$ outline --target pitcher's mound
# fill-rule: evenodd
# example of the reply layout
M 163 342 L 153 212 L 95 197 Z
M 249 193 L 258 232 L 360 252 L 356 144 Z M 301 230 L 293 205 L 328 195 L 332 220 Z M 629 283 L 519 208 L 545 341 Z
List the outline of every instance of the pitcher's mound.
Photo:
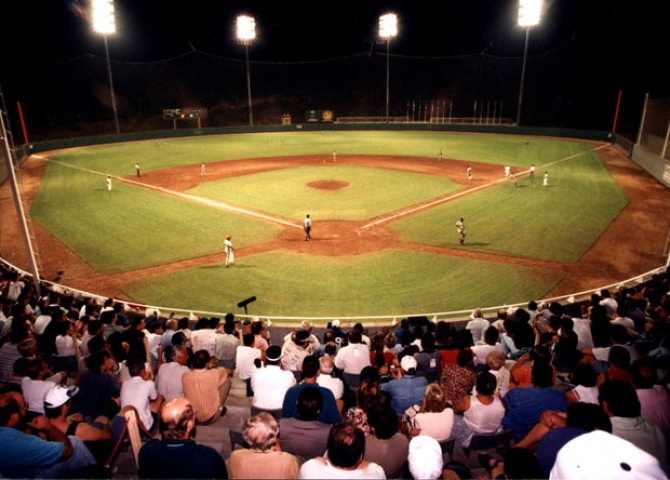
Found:
M 350 186 L 348 182 L 332 180 L 324 180 L 320 181 L 310 182 L 306 186 L 317 189 L 330 190 L 338 190 L 345 187 Z

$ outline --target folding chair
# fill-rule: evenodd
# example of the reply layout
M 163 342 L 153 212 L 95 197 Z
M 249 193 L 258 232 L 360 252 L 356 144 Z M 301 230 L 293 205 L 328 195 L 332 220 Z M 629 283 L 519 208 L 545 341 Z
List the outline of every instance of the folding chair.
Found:
M 453 460 L 453 452 L 455 444 L 455 440 L 456 439 L 453 438 L 445 440 L 439 442 L 443 456 L 443 460 L 445 454 L 449 454 L 449 460 Z
M 470 451 L 477 451 L 486 450 L 499 447 L 509 448 L 512 440 L 512 429 L 507 429 L 498 433 L 490 434 L 474 434 L 468 447 L 463 449 L 463 451 L 469 459 Z

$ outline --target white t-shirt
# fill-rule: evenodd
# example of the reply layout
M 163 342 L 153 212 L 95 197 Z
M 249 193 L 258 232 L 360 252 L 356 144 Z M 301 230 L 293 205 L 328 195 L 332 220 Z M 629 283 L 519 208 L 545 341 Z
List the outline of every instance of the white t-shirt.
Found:
M 44 380 L 35 380 L 28 377 L 24 377 L 21 382 L 22 391 L 29 411 L 44 414 L 44 398 L 47 392 L 54 387 L 55 383 Z
M 236 354 L 236 368 L 235 372 L 240 379 L 245 380 L 251 378 L 256 369 L 254 361 L 261 358 L 261 350 L 257 348 L 241 345 L 237 347 Z
M 254 393 L 252 404 L 261 409 L 274 410 L 282 408 L 285 395 L 288 389 L 295 385 L 296 381 L 292 372 L 282 370 L 279 366 L 273 365 L 269 365 L 264 368 L 256 369 L 251 378 L 252 389 Z
M 156 399 L 158 395 L 155 384 L 152 380 L 145 380 L 139 376 L 137 376 L 123 382 L 120 393 L 120 404 L 121 408 L 130 405 L 134 406 L 138 413 L 140 420 L 147 429 L 151 429 L 153 425 L 153 419 L 150 407 L 150 402 Z
M 156 384 L 157 392 L 164 397 L 166 402 L 184 396 L 182 377 L 184 373 L 189 371 L 188 367 L 173 361 L 169 363 L 163 363 L 158 372 L 156 378 Z
M 454 416 L 454 411 L 450 408 L 446 408 L 441 412 L 437 413 L 429 412 L 417 413 L 414 417 L 414 427 L 421 431 L 421 435 L 425 435 L 433 438 L 438 441 L 446 440 L 450 438 L 452 431 Z
M 339 469 L 333 466 L 326 460 L 323 461 L 320 457 L 306 461 L 300 469 L 299 478 L 302 479 L 386 479 L 385 473 L 382 467 L 375 463 L 370 463 L 364 468 L 358 468 L 354 470 L 347 470 Z
M 369 349 L 363 344 L 349 344 L 339 350 L 335 358 L 335 366 L 345 372 L 343 373 L 358 375 L 364 367 L 371 365 Z

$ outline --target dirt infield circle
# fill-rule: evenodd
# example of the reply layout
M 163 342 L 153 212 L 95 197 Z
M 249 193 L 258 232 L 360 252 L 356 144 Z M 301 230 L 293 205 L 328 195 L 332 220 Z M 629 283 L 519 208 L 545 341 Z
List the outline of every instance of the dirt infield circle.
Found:
M 349 186 L 349 182 L 330 180 L 322 180 L 320 181 L 315 181 L 307 183 L 306 185 L 311 188 L 324 190 L 329 191 L 334 191 L 339 190 L 348 186 Z

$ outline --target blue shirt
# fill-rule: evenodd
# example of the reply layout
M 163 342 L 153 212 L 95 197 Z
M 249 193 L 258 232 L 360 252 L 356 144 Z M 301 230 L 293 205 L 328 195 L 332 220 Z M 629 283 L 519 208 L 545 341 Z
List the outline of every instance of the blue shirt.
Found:
M 35 435 L 28 435 L 15 429 L 7 427 L 0 427 L 0 471 L 2 477 L 13 478 L 34 478 L 34 469 L 50 467 L 60 460 L 64 447 L 64 443 L 46 441 Z
M 341 417 L 333 393 L 329 389 L 322 387 L 316 383 L 307 383 L 303 381 L 299 385 L 289 388 L 284 398 L 282 409 L 282 418 L 292 418 L 297 416 L 297 402 L 299 394 L 304 388 L 310 387 L 318 389 L 322 393 L 323 399 L 323 405 L 318 418 L 319 422 L 327 424 L 335 424 L 339 422 Z
M 391 405 L 398 416 L 403 415 L 407 409 L 414 405 L 422 403 L 425 396 L 427 381 L 425 377 L 416 377 L 412 375 L 404 375 L 403 377 L 381 385 L 382 391 L 389 393 L 391 397 Z
M 512 428 L 515 439 L 521 439 L 527 434 L 529 430 L 539 422 L 541 414 L 548 410 L 566 412 L 567 410 L 567 403 L 564 394 L 550 388 L 520 387 L 509 391 L 505 397 L 505 402 L 509 408 L 503 420 L 502 424 L 504 428 Z

